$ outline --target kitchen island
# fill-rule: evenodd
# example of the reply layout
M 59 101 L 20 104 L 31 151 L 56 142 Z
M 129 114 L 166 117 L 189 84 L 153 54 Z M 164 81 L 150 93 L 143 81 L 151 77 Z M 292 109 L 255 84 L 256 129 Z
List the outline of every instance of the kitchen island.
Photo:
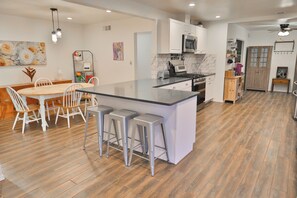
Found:
M 194 92 L 182 91 L 166 89 L 160 89 L 159 87 L 189 80 L 188 78 L 171 78 L 164 80 L 156 80 L 152 79 L 131 81 L 104 85 L 81 89 L 77 91 L 93 94 L 95 94 L 100 105 L 105 105 L 113 107 L 115 109 L 127 109 L 135 111 L 141 114 L 148 113 L 163 116 L 165 119 L 166 137 L 168 146 L 169 162 L 176 164 L 183 159 L 186 155 L 192 151 L 195 140 L 196 124 L 196 113 L 197 95 L 200 93 Z M 163 146 L 163 143 L 160 128 L 155 129 L 156 145 Z M 161 152 L 156 149 L 156 157 Z M 166 159 L 166 156 L 161 156 L 160 159 Z M 105 131 L 107 125 L 105 123 Z M 131 133 L 129 129 L 129 137 Z

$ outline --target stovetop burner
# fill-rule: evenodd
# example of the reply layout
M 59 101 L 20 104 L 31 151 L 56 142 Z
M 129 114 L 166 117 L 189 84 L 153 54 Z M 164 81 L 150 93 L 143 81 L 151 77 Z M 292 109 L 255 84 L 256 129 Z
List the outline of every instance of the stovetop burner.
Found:
M 205 76 L 205 75 L 194 73 L 184 73 L 180 74 L 177 74 L 176 77 L 184 77 L 194 79 L 200 78 L 204 78 Z

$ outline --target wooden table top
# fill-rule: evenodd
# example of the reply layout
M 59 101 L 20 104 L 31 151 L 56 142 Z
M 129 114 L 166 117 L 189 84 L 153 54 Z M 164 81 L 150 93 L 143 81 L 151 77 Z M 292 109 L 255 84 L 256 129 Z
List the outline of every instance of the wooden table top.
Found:
M 65 83 L 63 84 L 59 84 L 44 86 L 28 88 L 22 89 L 17 91 L 20 95 L 29 96 L 33 96 L 48 95 L 63 94 L 65 90 L 68 86 L 72 84 L 73 83 Z M 83 86 L 83 88 L 93 87 L 95 85 L 88 83 L 77 83 Z

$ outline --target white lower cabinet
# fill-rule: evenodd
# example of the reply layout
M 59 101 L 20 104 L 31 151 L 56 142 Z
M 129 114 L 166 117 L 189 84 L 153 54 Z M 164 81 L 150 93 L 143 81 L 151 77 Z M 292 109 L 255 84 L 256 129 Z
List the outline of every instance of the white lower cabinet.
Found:
M 205 101 L 206 102 L 213 100 L 214 96 L 215 84 L 215 75 L 211 75 L 211 76 L 206 77 L 206 86 Z
M 186 81 L 172 84 L 160 87 L 158 88 L 169 89 L 179 90 L 186 91 L 191 91 L 192 89 L 192 84 L 191 80 L 187 81 Z

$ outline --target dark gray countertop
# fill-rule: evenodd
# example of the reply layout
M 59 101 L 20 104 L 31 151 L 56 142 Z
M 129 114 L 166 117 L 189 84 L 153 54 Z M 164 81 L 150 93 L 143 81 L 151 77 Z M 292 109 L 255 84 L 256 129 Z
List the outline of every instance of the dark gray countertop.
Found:
M 77 90 L 79 91 L 99 95 L 107 96 L 126 99 L 139 101 L 158 104 L 166 105 L 170 106 L 178 103 L 187 99 L 197 96 L 200 92 L 192 92 L 175 90 L 167 89 L 155 88 L 158 87 L 163 86 L 171 84 L 186 81 L 191 79 L 188 78 L 168 78 L 170 79 L 161 80 L 151 79 L 139 80 L 124 82 L 117 83 L 97 86 L 90 88 L 85 88 Z

